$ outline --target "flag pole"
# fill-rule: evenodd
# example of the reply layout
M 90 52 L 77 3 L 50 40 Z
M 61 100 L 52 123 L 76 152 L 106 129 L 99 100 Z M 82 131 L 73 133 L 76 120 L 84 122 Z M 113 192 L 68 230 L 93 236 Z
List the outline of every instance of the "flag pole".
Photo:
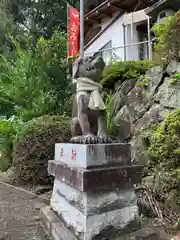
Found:
M 84 57 L 84 0 L 80 0 L 80 57 Z
M 67 9 L 67 55 L 69 51 L 69 44 L 68 40 L 69 34 L 68 30 L 69 28 L 68 29 L 69 23 L 69 6 L 70 6 L 66 1 Z M 67 57 L 67 59 L 68 59 L 68 58 Z

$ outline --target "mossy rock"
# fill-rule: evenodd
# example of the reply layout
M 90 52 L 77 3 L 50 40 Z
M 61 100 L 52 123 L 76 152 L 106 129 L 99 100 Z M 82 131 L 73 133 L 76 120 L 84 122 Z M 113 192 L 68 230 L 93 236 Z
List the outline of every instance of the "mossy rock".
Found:
M 43 116 L 45 117 L 40 117 L 27 122 L 23 127 L 16 137 L 14 143 L 13 151 L 13 155 L 14 177 L 17 182 L 24 182 L 22 183 L 30 182 L 42 184 L 47 183 L 49 180 L 47 169 L 48 160 L 53 160 L 54 156 L 54 149 L 55 143 L 64 142 L 64 143 L 69 142 L 70 136 L 71 138 L 70 132 L 69 119 L 61 116 Z
M 150 158 L 149 167 L 150 170 L 156 177 L 159 176 L 161 180 L 161 191 L 158 186 L 156 189 L 161 195 L 167 196 L 173 190 L 173 195 L 176 203 L 180 208 L 180 200 L 179 202 L 180 196 L 180 109 L 178 109 L 173 112 L 167 115 L 163 122 L 159 125 L 150 138 L 150 144 L 148 152 Z M 154 169 L 158 169 L 156 173 Z

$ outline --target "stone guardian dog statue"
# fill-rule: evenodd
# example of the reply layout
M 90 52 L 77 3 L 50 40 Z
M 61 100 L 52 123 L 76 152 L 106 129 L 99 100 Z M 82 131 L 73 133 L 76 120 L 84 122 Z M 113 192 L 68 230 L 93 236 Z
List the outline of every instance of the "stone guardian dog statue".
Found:
M 106 107 L 101 96 L 102 86 L 99 82 L 103 70 L 105 66 L 104 60 L 100 57 L 91 56 L 89 57 L 79 58 L 73 65 L 73 82 L 76 86 L 76 93 L 73 106 L 71 126 L 72 137 L 71 140 L 72 143 L 82 143 L 86 144 L 105 143 L 111 143 L 111 138 L 107 135 L 106 112 Z

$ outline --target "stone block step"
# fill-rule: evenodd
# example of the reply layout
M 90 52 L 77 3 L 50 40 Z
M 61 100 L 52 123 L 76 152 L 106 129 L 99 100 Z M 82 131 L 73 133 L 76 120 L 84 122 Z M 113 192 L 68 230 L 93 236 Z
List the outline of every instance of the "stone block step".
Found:
M 137 205 L 137 197 L 135 193 L 133 188 L 123 189 L 124 190 L 117 189 L 95 192 L 83 192 L 79 190 L 74 188 L 67 184 L 57 179 L 55 179 L 53 192 L 51 200 L 51 205 L 53 205 L 56 209 L 60 208 L 62 203 L 62 199 L 66 201 L 65 203 L 66 205 L 66 202 L 79 210 L 83 215 L 87 216 L 91 216 L 115 210 Z
M 50 208 L 49 206 L 45 206 L 47 207 L 42 208 L 40 212 L 40 216 L 41 224 L 43 227 L 45 231 L 51 239 L 52 240 L 76 240 L 76 239 L 72 234 L 64 225 L 59 219 L 56 215 Z
M 74 144 L 62 143 L 58 143 L 56 144 L 55 145 L 55 156 L 54 160 L 59 161 L 61 161 L 68 165 L 71 165 L 77 167 L 85 168 L 109 166 L 119 165 L 123 166 L 124 165 L 128 166 L 131 162 L 131 148 L 130 144 L 126 143 L 122 143 L 102 144 Z
M 57 212 L 57 208 L 52 210 L 53 206 L 49 207 L 46 207 L 41 210 L 40 217 L 43 226 L 48 234 L 52 240 L 73 240 L 77 239 L 80 240 L 84 240 L 103 239 L 103 237 L 97 237 L 106 235 L 108 239 L 114 240 L 117 236 L 119 231 L 127 227 L 130 223 L 130 222 L 134 220 L 137 212 L 137 208 L 135 206 L 123 209 L 101 214 L 99 215 L 86 217 L 81 214 L 78 210 L 68 206 L 62 203 L 62 207 L 61 211 Z
M 67 165 L 59 161 L 52 160 L 48 162 L 48 173 L 58 179 L 67 184 L 84 192 L 92 191 L 107 190 L 113 189 L 115 188 L 124 189 L 140 182 L 142 175 L 143 166 L 124 166 L 110 167 L 90 169 L 79 168 Z

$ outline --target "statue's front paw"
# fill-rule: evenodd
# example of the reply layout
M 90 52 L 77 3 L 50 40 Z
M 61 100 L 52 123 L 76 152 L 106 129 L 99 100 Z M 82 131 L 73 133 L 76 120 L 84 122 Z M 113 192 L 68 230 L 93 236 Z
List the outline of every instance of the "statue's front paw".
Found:
M 98 141 L 97 137 L 91 134 L 87 134 L 89 135 L 85 135 L 83 140 L 83 144 L 96 144 Z
M 108 135 L 104 134 L 103 135 L 99 135 L 98 138 L 98 143 L 112 143 L 112 140 Z
M 72 143 L 81 143 L 82 141 L 82 136 L 74 136 L 76 137 L 72 137 L 70 141 Z

